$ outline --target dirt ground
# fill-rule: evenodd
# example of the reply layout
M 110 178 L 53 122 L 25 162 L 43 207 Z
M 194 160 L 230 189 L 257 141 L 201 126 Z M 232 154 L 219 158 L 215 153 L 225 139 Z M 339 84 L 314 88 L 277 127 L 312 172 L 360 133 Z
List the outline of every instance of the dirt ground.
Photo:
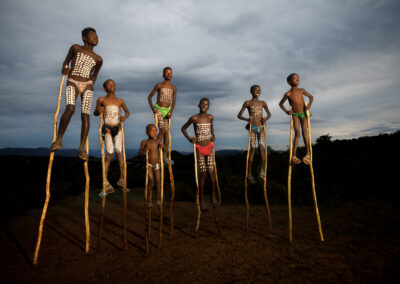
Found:
M 271 205 L 272 237 L 267 232 L 266 219 L 263 206 L 251 206 L 250 231 L 246 236 L 244 230 L 245 207 L 238 205 L 224 205 L 217 210 L 223 234 L 219 236 L 211 211 L 202 215 L 198 238 L 193 235 L 196 216 L 195 204 L 188 202 L 175 202 L 175 229 L 173 237 L 169 236 L 168 208 L 164 209 L 164 231 L 162 248 L 157 248 L 158 236 L 158 208 L 153 209 L 150 254 L 145 254 L 144 229 L 144 207 L 139 198 L 128 197 L 128 250 L 123 250 L 122 204 L 121 193 L 117 192 L 107 200 L 100 252 L 97 246 L 100 205 L 100 200 L 93 192 L 90 203 L 91 247 L 89 254 L 85 254 L 85 234 L 83 208 L 83 195 L 63 199 L 49 208 L 45 224 L 38 265 L 32 265 L 32 261 L 41 209 L 32 210 L 27 214 L 3 223 L 0 232 L 1 254 L 0 283 L 195 283 L 305 283 L 394 283 L 400 280 L 399 209 L 385 203 L 373 202 L 360 202 L 356 204 L 344 204 L 339 207 L 320 207 L 325 242 L 320 242 L 314 208 L 293 206 L 293 243 L 288 240 L 288 214 L 286 205 Z

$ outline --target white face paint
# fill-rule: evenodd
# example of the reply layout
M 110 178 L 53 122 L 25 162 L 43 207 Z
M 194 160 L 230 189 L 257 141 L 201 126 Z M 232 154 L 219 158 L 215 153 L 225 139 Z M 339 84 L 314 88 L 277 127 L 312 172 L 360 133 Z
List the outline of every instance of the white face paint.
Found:
M 261 118 L 262 116 L 263 111 L 262 106 L 263 105 L 259 105 L 257 106 L 251 105 L 249 108 L 249 115 L 253 118 Z

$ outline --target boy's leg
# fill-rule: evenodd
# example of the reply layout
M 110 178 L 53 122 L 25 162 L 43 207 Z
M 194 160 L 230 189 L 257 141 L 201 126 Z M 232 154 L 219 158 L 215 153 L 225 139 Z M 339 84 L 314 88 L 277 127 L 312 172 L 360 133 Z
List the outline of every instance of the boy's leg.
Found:
M 124 162 L 122 152 L 122 131 L 120 130 L 117 135 L 113 138 L 115 147 L 115 153 L 118 161 L 120 172 L 120 180 L 124 180 L 125 178 L 124 166 Z
M 264 170 L 265 162 L 265 150 L 264 146 L 265 142 L 264 131 L 262 131 L 257 134 L 258 142 L 258 146 L 260 154 L 260 177 L 264 178 L 265 176 Z
M 295 136 L 293 140 L 292 160 L 292 163 L 297 164 L 299 164 L 301 161 L 297 158 L 296 154 L 297 152 L 298 142 L 300 138 L 300 119 L 296 116 L 292 115 L 293 119 L 293 127 L 295 132 Z
M 149 208 L 153 207 L 152 198 L 151 200 L 152 194 L 153 193 L 151 193 L 153 189 L 154 181 L 154 174 L 153 169 L 151 165 L 147 165 L 148 167 L 148 194 L 147 198 L 148 204 L 147 203 L 148 208 Z
M 168 158 L 169 144 L 169 134 L 168 127 L 169 119 L 163 118 L 162 119 L 162 124 L 160 124 L 160 128 L 162 126 L 165 131 L 164 133 L 163 140 L 164 147 L 163 152 L 164 150 L 163 155 L 164 163 L 168 165 L 171 163 Z
M 156 204 L 159 205 L 160 205 L 161 189 L 161 172 L 159 168 L 158 170 L 154 170 L 154 176 L 156 188 L 156 192 L 157 196 L 156 197 Z
M 199 176 L 200 201 L 200 203 L 201 211 L 205 212 L 208 210 L 204 202 L 204 187 L 206 179 L 207 170 L 204 156 L 200 154 L 199 150 L 196 149 L 197 153 L 198 161 L 198 168 L 200 173 Z
M 63 136 L 75 111 L 75 105 L 78 92 L 78 91 L 75 86 L 67 85 L 66 90 L 66 107 L 64 112 L 62 116 L 61 117 L 59 126 L 58 133 L 56 140 L 52 145 L 51 147 L 51 151 L 55 151 L 62 148 L 62 144 Z
M 302 133 L 304 144 L 305 144 L 307 153 L 303 159 L 303 161 L 305 164 L 309 164 L 310 162 L 310 153 L 311 153 L 309 136 L 308 135 L 308 122 L 306 118 L 303 118 L 301 122 Z
M 78 149 L 78 156 L 83 160 L 87 160 L 88 158 L 88 153 L 85 152 L 84 149 L 90 126 L 90 111 L 93 94 L 93 91 L 89 90 L 85 90 L 82 95 L 81 110 L 82 127 L 81 130 L 81 138 L 80 145 Z
M 216 185 L 214 167 L 214 160 L 212 154 L 212 153 L 208 156 L 207 157 L 207 171 L 210 181 L 212 192 L 212 204 L 214 208 L 217 207 L 218 202 L 216 198 Z

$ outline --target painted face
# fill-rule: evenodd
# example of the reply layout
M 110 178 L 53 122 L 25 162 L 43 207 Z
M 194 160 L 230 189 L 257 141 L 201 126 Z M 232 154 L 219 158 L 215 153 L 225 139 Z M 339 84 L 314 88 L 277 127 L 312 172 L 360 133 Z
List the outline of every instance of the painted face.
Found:
M 164 79 L 169 80 L 171 80 L 173 77 L 173 73 L 171 69 L 166 69 L 163 74 Z
M 200 108 L 200 112 L 203 113 L 207 112 L 209 108 L 209 101 L 207 100 L 202 100 L 199 107 Z
M 84 36 L 84 41 L 85 41 L 89 44 L 93 46 L 97 46 L 98 42 L 98 38 L 97 33 L 93 31 L 89 31 L 87 36 L 85 38 Z
M 105 88 L 104 88 L 106 92 L 114 93 L 116 89 L 116 86 L 114 81 L 112 80 L 108 80 L 110 81 L 107 81 Z
M 148 136 L 153 139 L 156 139 L 157 135 L 157 128 L 154 126 L 150 128 L 148 132 Z

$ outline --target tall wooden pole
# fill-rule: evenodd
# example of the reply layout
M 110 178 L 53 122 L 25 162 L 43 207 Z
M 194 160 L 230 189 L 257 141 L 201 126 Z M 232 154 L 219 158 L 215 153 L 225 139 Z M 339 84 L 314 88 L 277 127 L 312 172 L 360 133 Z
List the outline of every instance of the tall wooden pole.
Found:
M 311 134 L 310 115 L 309 111 L 307 109 L 308 134 L 309 136 L 310 161 L 310 165 L 309 163 L 310 168 L 312 184 L 313 196 L 316 214 L 319 231 L 320 235 L 321 241 L 325 241 L 324 240 L 320 218 L 318 207 L 316 192 L 315 188 L 315 184 L 313 166 L 313 156 L 312 151 Z M 307 106 L 307 103 L 305 103 L 305 106 Z
M 199 228 L 201 215 L 201 212 L 199 196 L 199 183 L 198 178 L 197 159 L 197 155 L 196 151 L 197 151 L 196 147 L 196 143 L 193 143 L 194 157 L 195 176 L 196 186 L 197 189 L 196 194 L 196 203 L 198 215 L 197 213 L 197 219 L 195 231 L 196 236 L 197 236 Z
M 123 157 L 123 161 L 124 181 L 124 187 L 122 191 L 123 193 L 123 224 L 124 244 L 124 249 L 128 249 L 127 242 L 127 194 L 126 196 L 127 190 L 127 170 L 126 155 L 125 146 L 124 127 L 122 121 L 121 124 L 122 143 Z
M 146 152 L 146 162 L 145 167 L 146 167 L 145 186 L 145 196 L 144 200 L 145 200 L 144 204 L 145 208 L 145 247 L 147 254 L 149 251 L 149 232 L 150 234 L 149 228 L 150 226 L 149 221 L 150 217 L 149 216 L 148 197 L 148 174 L 149 176 L 148 170 L 149 172 L 148 165 L 148 149 Z
M 89 195 L 90 179 L 88 167 L 88 161 L 87 159 L 84 163 L 84 169 L 86 182 L 85 187 L 85 218 L 86 238 L 86 253 L 88 253 L 90 248 L 90 232 L 89 213 Z M 89 145 L 88 136 L 86 139 L 86 152 L 89 157 Z
M 159 210 L 160 214 L 159 229 L 159 238 L 158 247 L 160 248 L 162 244 L 162 240 L 163 220 L 163 201 L 164 181 L 164 172 L 163 155 L 163 151 L 161 146 L 160 148 L 160 167 L 161 165 L 160 173 L 161 171 L 160 184 L 161 188 L 160 189 L 160 205 Z
M 264 195 L 267 211 L 269 226 L 269 236 L 272 237 L 272 223 L 271 219 L 270 210 L 267 193 L 267 186 L 266 188 L 267 182 L 267 153 L 267 137 L 265 124 L 264 123 L 263 127 L 265 139 L 264 138 L 265 155 L 264 174 L 265 175 L 264 182 Z
M 171 145 L 171 129 L 170 131 L 171 125 L 171 119 L 170 117 L 168 124 L 169 145 L 169 149 L 168 156 L 169 154 L 169 159 L 171 162 L 168 166 L 169 176 L 170 182 L 171 194 L 169 206 L 170 227 L 170 233 L 171 237 L 173 235 L 174 223 L 173 209 L 174 203 L 175 189 L 174 182 L 174 178 L 172 168 L 172 164 Z
M 50 186 L 51 174 L 54 156 L 54 152 L 51 152 L 50 155 L 47 173 L 46 184 L 46 196 L 38 231 L 38 236 L 36 244 L 35 252 L 34 253 L 33 264 L 37 264 L 38 257 L 42 236 L 43 227 L 47 211 L 48 205 L 50 198 Z M 59 91 L 58 96 L 56 111 L 54 115 L 53 130 L 53 138 L 52 143 L 56 142 L 57 132 L 57 121 L 58 117 L 63 86 L 66 75 L 63 73 L 59 87 Z
M 249 209 L 248 194 L 247 195 L 248 189 L 248 181 L 249 161 L 250 150 L 251 136 L 252 129 L 251 128 L 251 123 L 249 123 L 249 131 L 248 144 L 248 148 L 246 162 L 246 167 L 245 186 L 245 195 L 246 211 L 245 230 L 246 235 L 248 232 L 249 213 Z
M 290 138 L 289 157 L 289 161 L 288 180 L 288 200 L 289 220 L 289 237 L 290 241 L 293 241 L 292 228 L 292 217 L 291 198 L 291 184 L 292 164 L 292 153 L 293 143 L 292 139 L 293 133 L 293 115 L 291 115 L 290 118 Z M 291 110 L 292 110 L 291 106 L 290 109 Z
M 106 191 L 105 193 L 106 187 L 106 183 L 107 177 L 106 179 L 105 165 L 104 144 L 102 136 L 103 113 L 101 112 L 100 116 L 99 131 L 99 138 L 101 149 L 102 172 L 102 202 L 101 209 L 99 226 L 98 233 L 98 250 L 100 250 L 101 246 L 101 236 L 103 227 L 104 217 L 104 213 L 106 202 Z

